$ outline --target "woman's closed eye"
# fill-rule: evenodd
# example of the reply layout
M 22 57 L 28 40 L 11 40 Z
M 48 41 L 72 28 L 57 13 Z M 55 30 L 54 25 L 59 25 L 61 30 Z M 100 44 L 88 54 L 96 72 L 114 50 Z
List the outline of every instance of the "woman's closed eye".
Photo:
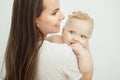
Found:
M 52 15 L 56 15 L 57 13 L 57 11 L 56 11 L 52 13 Z
M 52 11 L 52 15 L 55 15 L 61 10 L 58 8 Z

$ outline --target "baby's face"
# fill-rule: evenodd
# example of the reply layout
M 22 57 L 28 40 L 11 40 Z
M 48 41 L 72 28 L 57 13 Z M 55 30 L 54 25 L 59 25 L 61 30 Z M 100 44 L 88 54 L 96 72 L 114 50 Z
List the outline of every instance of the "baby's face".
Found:
M 85 45 L 88 41 L 92 33 L 92 30 L 93 28 L 89 21 L 84 20 L 72 19 L 70 19 L 72 20 L 68 22 L 64 28 L 62 36 L 63 36 L 62 39 L 63 37 L 63 42 L 68 44 L 69 45 L 77 43 L 82 43 L 80 44 Z

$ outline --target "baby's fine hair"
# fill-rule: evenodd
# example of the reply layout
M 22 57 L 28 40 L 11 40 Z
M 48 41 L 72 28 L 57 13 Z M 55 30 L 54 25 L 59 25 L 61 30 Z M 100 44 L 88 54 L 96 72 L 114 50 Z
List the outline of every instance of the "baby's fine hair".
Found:
M 93 24 L 93 19 L 86 13 L 79 11 L 77 12 L 73 12 L 73 14 L 69 15 L 68 21 L 69 20 L 70 20 L 74 18 L 81 20 L 87 20 L 91 23 L 92 23 L 93 26 L 94 22 Z

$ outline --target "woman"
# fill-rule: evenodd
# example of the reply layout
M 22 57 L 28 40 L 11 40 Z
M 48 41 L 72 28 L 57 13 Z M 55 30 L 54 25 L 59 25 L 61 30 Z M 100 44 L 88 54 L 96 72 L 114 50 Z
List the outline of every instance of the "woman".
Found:
M 43 58 L 41 59 L 41 54 L 44 54 L 45 49 L 44 47 L 49 48 L 44 44 L 48 43 L 50 43 L 45 40 L 46 39 L 46 35 L 49 33 L 55 33 L 59 31 L 60 29 L 60 24 L 62 20 L 64 17 L 65 16 L 61 13 L 58 0 L 14 0 L 11 27 L 8 43 L 6 51 L 6 58 L 5 62 L 6 70 L 6 74 L 4 80 L 36 80 L 40 78 L 42 80 L 55 80 L 49 77 L 50 78 L 45 78 L 46 76 L 48 77 L 48 75 L 42 77 L 39 77 L 39 75 L 42 76 L 42 71 L 45 73 L 45 71 L 44 70 L 40 71 L 39 73 L 39 70 L 41 70 L 43 65 L 40 64 L 42 64 L 40 60 L 44 60 Z M 76 70 L 77 75 L 76 75 L 80 80 L 80 73 L 76 66 L 77 72 Z M 62 76 L 67 78 L 68 77 L 73 75 L 71 75 L 63 74 Z M 63 50 L 64 53 L 68 51 L 66 51 Z M 72 50 L 70 50 L 71 52 L 72 54 Z M 51 48 L 54 49 L 54 47 Z M 51 42 L 50 44 L 52 44 Z M 59 78 L 58 80 L 60 80 Z

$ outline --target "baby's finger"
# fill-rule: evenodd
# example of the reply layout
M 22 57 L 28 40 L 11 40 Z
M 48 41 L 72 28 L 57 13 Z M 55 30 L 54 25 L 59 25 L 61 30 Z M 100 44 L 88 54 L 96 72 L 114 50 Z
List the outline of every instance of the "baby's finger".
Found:
M 83 46 L 78 43 L 74 44 L 71 44 L 72 49 L 76 50 L 78 49 L 81 50 L 79 49 L 83 50 L 85 48 Z

